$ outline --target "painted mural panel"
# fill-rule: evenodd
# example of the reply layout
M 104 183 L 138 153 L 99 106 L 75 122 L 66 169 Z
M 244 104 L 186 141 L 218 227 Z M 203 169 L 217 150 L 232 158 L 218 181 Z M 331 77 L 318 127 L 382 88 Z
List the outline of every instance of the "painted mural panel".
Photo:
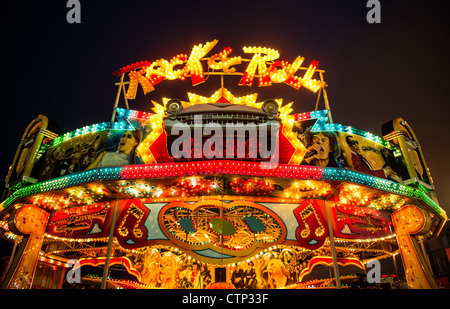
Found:
M 386 147 L 386 143 L 382 144 L 371 134 L 338 124 L 325 124 L 323 119 L 305 119 L 296 121 L 293 127 L 293 131 L 306 148 L 306 152 L 301 163 L 303 165 L 311 165 L 325 167 L 340 167 L 350 169 L 377 177 L 392 180 L 398 182 L 402 182 L 402 178 L 398 172 L 398 168 L 391 148 Z M 359 131 L 358 135 L 353 131 Z
M 66 137 L 61 137 L 53 143 L 48 148 L 43 159 L 42 166 L 39 176 L 39 180 L 44 180 L 63 176 L 93 168 L 119 166 L 138 164 L 144 164 L 144 159 L 138 148 L 151 131 L 151 126 L 147 119 L 129 118 L 127 122 L 107 123 L 92 126 L 83 131 L 82 129 L 72 132 Z

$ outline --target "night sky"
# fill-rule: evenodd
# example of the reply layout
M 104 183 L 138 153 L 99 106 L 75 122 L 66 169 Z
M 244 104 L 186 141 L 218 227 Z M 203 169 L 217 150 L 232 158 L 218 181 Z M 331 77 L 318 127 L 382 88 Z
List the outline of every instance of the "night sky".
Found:
M 450 178 L 448 122 L 450 51 L 450 12 L 444 1 L 381 1 L 381 24 L 369 24 L 366 19 L 366 0 L 323 1 L 319 0 L 273 1 L 141 1 L 134 0 L 110 1 L 81 0 L 81 24 L 69 24 L 66 20 L 66 0 L 54 1 L 9 1 L 1 7 L 2 74 L 1 99 L 3 120 L 0 124 L 3 134 L 0 167 L 0 176 L 3 180 L 12 161 L 21 136 L 27 125 L 40 113 L 60 123 L 59 135 L 87 125 L 110 120 L 117 90 L 114 83 L 120 81 L 112 72 L 123 66 L 143 60 L 169 59 L 179 53 L 189 54 L 194 45 L 218 39 L 219 42 L 209 55 L 216 53 L 228 46 L 233 48 L 232 56 L 244 55 L 242 46 L 263 46 L 277 49 L 281 55 L 280 59 L 292 61 L 299 55 L 305 57 L 304 66 L 315 60 L 319 60 L 319 69 L 323 69 L 334 122 L 352 126 L 382 136 L 381 125 L 397 117 L 402 117 L 411 125 L 419 140 L 435 183 L 441 207 L 450 213 Z M 277 84 L 268 88 L 238 86 L 239 79 L 225 79 L 225 86 L 238 96 L 258 92 L 260 101 L 271 97 L 283 98 L 285 103 L 294 101 L 295 113 L 314 110 L 316 96 L 306 89 L 296 90 L 284 84 Z M 155 86 L 155 91 L 130 102 L 130 108 L 150 112 L 152 99 L 160 103 L 162 97 L 177 97 L 186 101 L 188 90 L 209 97 L 220 85 L 220 81 L 212 78 L 204 84 L 192 88 L 190 81 L 166 81 Z

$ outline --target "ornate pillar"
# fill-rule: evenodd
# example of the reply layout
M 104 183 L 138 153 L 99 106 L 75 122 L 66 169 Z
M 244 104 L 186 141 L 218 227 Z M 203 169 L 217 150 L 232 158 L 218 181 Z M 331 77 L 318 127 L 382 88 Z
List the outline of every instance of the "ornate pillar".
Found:
M 20 208 L 13 212 L 10 217 L 8 222 L 10 230 L 16 234 L 23 236 L 22 241 L 13 259 L 3 282 L 0 288 L 15 289 L 27 289 L 31 288 L 35 271 L 37 264 L 40 250 L 42 245 L 49 216 L 47 212 L 33 205 L 28 205 Z
M 397 236 L 397 239 L 402 259 L 409 288 L 414 289 L 436 289 L 438 288 L 435 282 L 431 271 L 421 249 L 416 236 L 422 234 L 429 230 L 431 221 L 429 215 L 419 208 L 420 207 L 410 205 L 402 208 L 392 214 L 392 219 Z

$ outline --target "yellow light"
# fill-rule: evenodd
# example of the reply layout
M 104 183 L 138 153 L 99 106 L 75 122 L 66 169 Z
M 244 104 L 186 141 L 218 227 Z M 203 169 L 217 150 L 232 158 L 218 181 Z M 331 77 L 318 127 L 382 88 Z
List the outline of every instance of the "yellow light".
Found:
M 310 66 L 309 66 L 302 79 L 302 85 L 306 88 L 314 92 L 317 92 L 320 88 L 320 87 L 324 86 L 324 82 L 315 80 L 316 79 L 311 79 L 317 67 L 318 63 L 317 61 L 313 61 Z
M 259 82 L 259 86 L 268 86 L 272 84 L 268 70 L 266 64 L 267 61 L 272 61 L 278 59 L 280 55 L 278 51 L 274 49 L 270 48 L 262 47 L 243 47 L 244 53 L 254 53 L 254 54 L 239 84 L 251 86 L 256 72 L 256 68 L 258 68 Z M 262 56 L 263 53 L 266 56 Z
M 137 92 L 138 83 L 139 84 L 141 84 L 144 94 L 146 94 L 154 90 L 154 88 L 150 80 L 143 76 L 145 72 L 145 70 L 141 70 L 139 71 L 133 71 L 128 74 L 129 75 L 130 83 L 127 91 L 126 94 L 127 99 L 135 99 Z
M 232 49 L 228 47 L 218 54 L 211 56 L 207 63 L 209 67 L 215 70 L 223 70 L 224 73 L 232 73 L 236 71 L 236 69 L 234 68 L 230 68 L 231 66 L 236 65 L 241 63 L 241 57 L 239 56 L 228 59 L 228 55 L 232 52 Z
M 174 72 L 173 68 L 177 65 L 180 65 L 184 63 L 188 56 L 184 54 L 181 54 L 174 57 L 169 61 L 162 59 L 157 60 L 147 67 L 146 72 L 146 76 L 149 80 L 154 75 L 171 80 L 179 79 L 185 72 L 185 68 L 176 70 Z
M 214 40 L 205 44 L 205 45 L 201 44 L 194 46 L 185 67 L 186 69 L 180 77 L 186 77 L 189 71 L 191 75 L 192 85 L 195 85 L 204 82 L 204 74 L 202 65 L 199 61 L 217 44 L 218 40 Z
M 268 70 L 270 75 L 272 82 L 279 83 L 285 82 L 289 85 L 295 88 L 299 89 L 301 85 L 301 82 L 298 82 L 298 77 L 293 75 L 297 72 L 304 60 L 303 57 L 298 56 L 295 60 L 293 65 L 286 61 L 279 61 L 271 65 Z M 276 68 L 281 65 L 281 69 Z
M 256 103 L 256 99 L 258 94 L 253 94 L 241 97 L 236 97 L 229 91 L 225 88 L 221 88 L 209 97 L 202 96 L 192 93 L 188 93 L 188 97 L 189 99 L 190 105 L 206 103 L 212 103 L 217 102 L 218 99 L 223 96 L 229 103 L 235 104 L 251 106 L 260 108 L 264 102 Z

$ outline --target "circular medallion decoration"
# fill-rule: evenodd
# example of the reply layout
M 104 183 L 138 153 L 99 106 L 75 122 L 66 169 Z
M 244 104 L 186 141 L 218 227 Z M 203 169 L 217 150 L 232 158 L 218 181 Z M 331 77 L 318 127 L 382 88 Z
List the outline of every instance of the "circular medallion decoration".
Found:
M 169 238 L 175 238 L 177 244 L 183 247 L 192 248 L 198 246 L 203 248 L 207 247 L 212 249 L 217 248 L 222 248 L 233 251 L 240 251 L 245 250 L 255 245 L 262 247 L 276 242 L 282 238 L 284 227 L 283 222 L 268 210 L 255 203 L 246 201 L 240 202 L 223 203 L 220 201 L 212 200 L 208 201 L 197 202 L 192 205 L 186 203 L 174 202 L 164 207 L 161 212 L 162 227 L 166 229 Z

